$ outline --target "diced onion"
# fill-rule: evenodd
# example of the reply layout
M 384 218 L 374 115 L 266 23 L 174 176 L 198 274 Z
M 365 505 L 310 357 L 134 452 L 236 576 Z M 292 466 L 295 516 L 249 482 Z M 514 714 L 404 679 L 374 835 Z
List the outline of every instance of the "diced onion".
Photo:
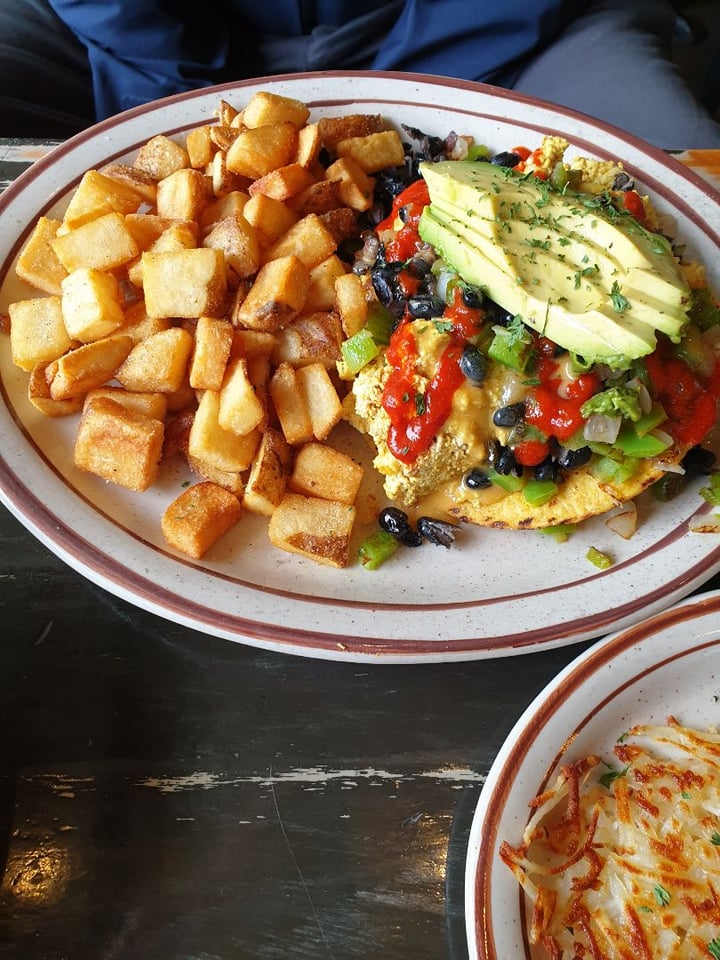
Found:
M 588 441 L 601 442 L 612 444 L 616 440 L 620 430 L 622 418 L 619 416 L 611 417 L 601 414 L 594 414 L 586 421 L 583 431 L 584 439 Z
M 631 501 L 624 504 L 605 520 L 605 524 L 610 530 L 626 540 L 628 540 L 633 536 L 637 529 L 637 509 L 635 503 Z
M 637 391 L 639 405 L 642 413 L 646 414 L 651 411 L 653 404 L 652 398 L 646 386 L 639 378 L 635 377 L 628 381 L 626 385 L 629 388 Z
M 656 430 L 651 431 L 651 435 L 661 442 L 667 445 L 667 447 L 671 447 L 673 444 L 673 439 L 671 435 L 666 432 L 659 429 L 654 429 Z
M 698 513 L 691 518 L 688 523 L 689 530 L 694 533 L 720 533 L 720 514 L 713 513 L 709 514 L 705 513 Z
M 680 463 L 669 461 L 656 460 L 656 466 L 662 471 L 668 473 L 673 473 L 683 475 L 686 473 L 685 469 Z

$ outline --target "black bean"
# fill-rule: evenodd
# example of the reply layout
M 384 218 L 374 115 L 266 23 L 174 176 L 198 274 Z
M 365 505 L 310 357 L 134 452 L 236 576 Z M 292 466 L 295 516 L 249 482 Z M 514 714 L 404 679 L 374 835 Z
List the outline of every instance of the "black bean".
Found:
M 534 466 L 533 471 L 534 480 L 542 481 L 553 481 L 557 480 L 559 468 L 557 461 L 549 454 L 542 462 Z
M 490 160 L 490 163 L 496 165 L 510 168 L 514 167 L 519 163 L 521 159 L 520 155 L 512 151 L 504 151 L 494 155 Z
M 561 469 L 573 469 L 582 466 L 588 462 L 592 455 L 592 450 L 588 445 L 577 449 L 561 448 L 557 456 L 557 462 Z
M 464 346 L 459 363 L 461 371 L 468 380 L 475 384 L 480 384 L 484 382 L 487 374 L 487 359 L 480 349 L 474 345 L 469 343 Z
M 508 475 L 517 471 L 518 465 L 511 447 L 501 446 L 494 465 L 497 472 L 502 475 Z
M 474 467 L 463 476 L 463 482 L 469 489 L 473 490 L 484 489 L 490 487 L 492 483 L 485 471 L 478 467 Z
M 493 415 L 493 421 L 494 425 L 502 427 L 511 427 L 515 426 L 523 421 L 525 416 L 525 406 L 524 402 L 519 402 L 496 409 Z
M 464 305 L 473 309 L 483 307 L 484 297 L 482 291 L 477 288 L 468 286 L 463 286 L 462 291 L 462 301 Z
M 378 518 L 379 526 L 403 544 L 409 546 L 418 546 L 422 541 L 422 536 L 411 526 L 407 514 L 397 507 L 387 507 L 380 511 Z
M 441 298 L 431 295 L 415 295 L 408 298 L 407 304 L 409 313 L 413 318 L 420 319 L 425 319 L 436 318 L 442 316 L 445 305 Z
M 683 466 L 688 473 L 701 474 L 709 474 L 715 466 L 716 460 L 715 453 L 700 446 L 695 446 L 687 452 L 681 462 Z
M 443 546 L 449 549 L 454 540 L 459 528 L 456 524 L 430 517 L 423 516 L 418 519 L 417 525 L 418 533 L 430 542 L 436 545 Z

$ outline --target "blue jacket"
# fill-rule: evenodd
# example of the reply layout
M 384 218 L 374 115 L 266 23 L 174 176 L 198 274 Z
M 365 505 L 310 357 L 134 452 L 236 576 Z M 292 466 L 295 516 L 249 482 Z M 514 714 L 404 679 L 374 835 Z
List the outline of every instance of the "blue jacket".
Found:
M 88 49 L 98 119 L 150 100 L 214 83 L 285 72 L 327 69 L 405 70 L 488 82 L 509 87 L 532 52 L 548 43 L 585 4 L 577 0 L 333 0 L 208 0 L 171 4 L 165 0 L 50 0 L 52 7 Z M 191 11 L 183 17 L 173 11 L 173 6 Z

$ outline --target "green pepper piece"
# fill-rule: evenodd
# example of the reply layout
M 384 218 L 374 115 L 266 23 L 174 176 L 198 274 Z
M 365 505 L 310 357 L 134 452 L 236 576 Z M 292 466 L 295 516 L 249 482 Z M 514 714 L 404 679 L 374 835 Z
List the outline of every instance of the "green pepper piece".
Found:
M 544 535 L 550 536 L 559 543 L 566 542 L 570 535 L 575 532 L 576 526 L 573 524 L 559 524 L 548 527 L 539 529 L 537 532 Z
M 600 569 L 607 569 L 613 565 L 613 560 L 609 555 L 599 550 L 592 545 L 587 552 L 586 557 L 591 563 Z
M 539 506 L 544 504 L 551 500 L 558 492 L 558 486 L 553 480 L 540 480 L 532 479 L 527 482 L 523 489 L 523 495 L 526 501 L 532 506 Z
M 650 433 L 639 435 L 633 423 L 625 422 L 622 426 L 614 445 L 618 449 L 628 456 L 640 458 L 647 458 L 656 456 L 672 445 L 672 441 L 661 439 Z
M 532 355 L 532 342 L 530 338 L 520 337 L 512 331 L 498 326 L 494 331 L 495 335 L 490 342 L 488 349 L 488 357 L 518 373 L 524 373 Z
M 370 331 L 365 326 L 351 337 L 344 341 L 341 346 L 342 356 L 339 366 L 341 375 L 351 377 L 358 373 L 362 368 L 379 354 L 380 350 Z
M 498 473 L 495 469 L 491 467 L 486 471 L 488 479 L 493 483 L 510 493 L 523 489 L 527 481 L 524 476 L 518 477 L 513 474 L 506 475 Z
M 365 569 L 376 570 L 398 550 L 400 544 L 398 540 L 387 531 L 379 530 L 370 535 L 361 542 L 358 549 L 358 557 L 361 564 Z
M 365 329 L 369 331 L 375 343 L 383 346 L 389 344 L 395 321 L 395 319 L 392 314 L 383 304 L 378 301 L 372 301 L 369 306 L 365 325 Z
M 720 325 L 720 309 L 715 302 L 713 295 L 708 287 L 693 290 L 693 294 L 692 303 L 689 312 L 689 316 L 692 322 L 703 331 L 704 331 L 715 325 Z
M 635 431 L 641 438 L 653 430 L 667 419 L 667 415 L 661 404 L 656 403 L 648 413 L 643 416 L 633 424 Z
M 632 477 L 637 468 L 638 462 L 637 458 L 629 457 L 618 459 L 610 455 L 600 457 L 591 467 L 591 473 L 596 480 L 615 484 L 622 484 Z

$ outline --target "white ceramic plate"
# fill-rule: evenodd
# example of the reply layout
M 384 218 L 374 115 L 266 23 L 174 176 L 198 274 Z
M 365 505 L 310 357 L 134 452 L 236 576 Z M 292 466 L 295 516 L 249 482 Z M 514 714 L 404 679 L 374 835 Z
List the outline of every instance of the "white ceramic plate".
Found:
M 470 834 L 466 870 L 466 922 L 471 960 L 529 959 L 519 885 L 497 854 L 502 840 L 518 843 L 529 817 L 529 803 L 553 777 L 561 759 L 569 762 L 594 752 L 612 761 L 612 748 L 623 731 L 635 723 L 662 723 L 671 714 L 685 725 L 702 729 L 720 722 L 720 591 L 713 591 L 682 602 L 589 648 L 554 679 L 526 710 L 509 735 L 494 762 L 480 796 Z
M 374 574 L 355 566 L 340 572 L 285 554 L 269 546 L 264 523 L 249 517 L 200 563 L 176 556 L 163 543 L 158 519 L 184 479 L 168 468 L 153 491 L 136 496 L 78 472 L 71 461 L 74 423 L 43 419 L 25 400 L 26 375 L 12 366 L 6 341 L 0 343 L 0 387 L 4 401 L 0 414 L 0 491 L 4 502 L 37 537 L 75 569 L 113 593 L 161 615 L 212 634 L 276 650 L 337 659 L 417 662 L 506 655 L 579 641 L 634 622 L 684 596 L 720 568 L 720 540 L 687 532 L 687 521 L 701 505 L 695 488 L 666 506 L 645 504 L 640 532 L 628 543 L 608 533 L 602 522 L 592 523 L 563 545 L 537 534 L 468 529 L 453 550 L 431 547 L 405 551 Z M 571 153 L 621 159 L 660 207 L 675 218 L 690 251 L 709 265 L 714 283 L 720 290 L 720 208 L 717 193 L 704 181 L 656 149 L 586 117 L 491 87 L 410 75 L 327 73 L 272 78 L 206 89 L 139 108 L 86 130 L 39 161 L 0 197 L 0 311 L 13 299 L 34 294 L 13 280 L 12 264 L 38 215 L 59 213 L 84 170 L 113 161 L 127 161 L 147 138 L 160 132 L 181 138 L 194 127 L 211 121 L 221 96 L 240 108 L 257 88 L 269 89 L 307 101 L 314 117 L 350 112 L 373 112 L 444 137 L 449 131 L 471 134 L 494 150 L 537 145 L 545 132 L 565 136 L 572 144 Z M 590 544 L 612 552 L 617 563 L 601 573 L 584 559 Z

